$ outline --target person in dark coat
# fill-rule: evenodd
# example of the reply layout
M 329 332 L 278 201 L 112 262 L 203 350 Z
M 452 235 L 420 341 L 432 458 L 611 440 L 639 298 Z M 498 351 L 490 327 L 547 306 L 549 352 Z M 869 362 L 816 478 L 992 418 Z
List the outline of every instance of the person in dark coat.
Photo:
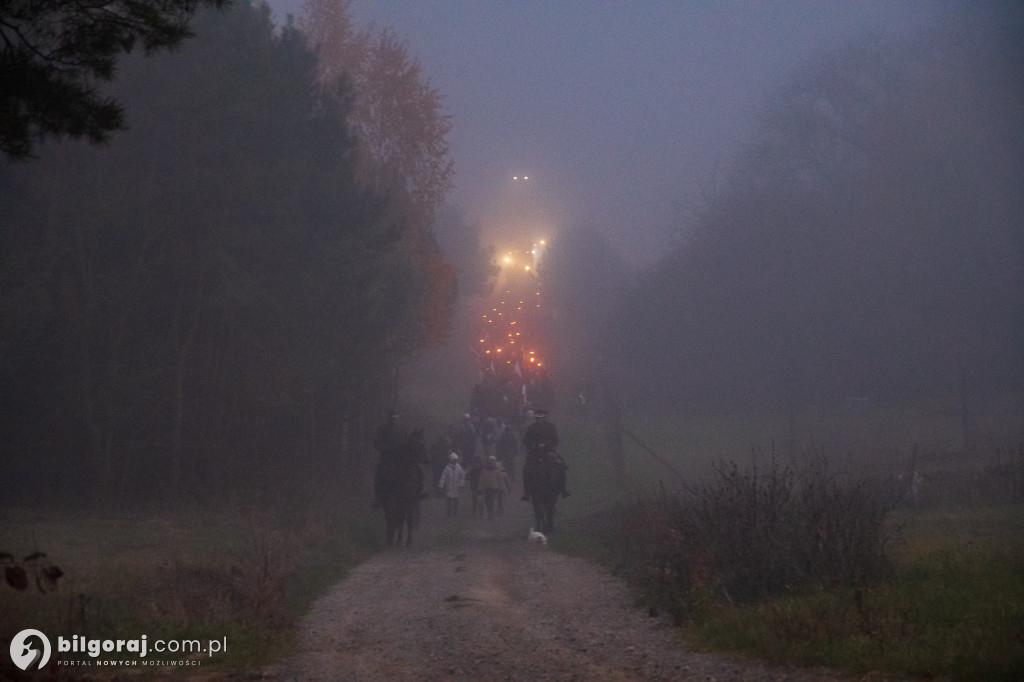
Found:
M 534 411 L 534 421 L 527 429 L 523 437 L 523 444 L 527 454 L 523 469 L 523 501 L 530 501 L 532 493 L 531 486 L 537 467 L 538 462 L 547 457 L 552 457 L 561 469 L 560 490 L 562 497 L 568 497 L 569 493 L 567 489 L 567 466 L 555 448 L 559 442 L 557 427 L 547 419 L 547 411 L 540 409 Z
M 399 451 L 408 438 L 407 432 L 399 422 L 399 415 L 396 411 L 391 410 L 385 423 L 378 427 L 375 436 L 374 444 L 380 455 L 375 469 L 374 480 L 374 494 L 373 507 L 378 509 L 383 498 L 383 490 L 387 473 L 393 469 L 398 463 Z
M 514 472 L 515 460 L 519 445 L 517 437 L 512 428 L 502 423 L 500 427 L 501 432 L 496 445 L 496 455 L 499 461 L 511 476 Z
M 452 445 L 447 436 L 440 434 L 431 446 L 429 456 L 432 474 L 432 480 L 438 480 L 449 461 L 449 454 L 453 451 Z

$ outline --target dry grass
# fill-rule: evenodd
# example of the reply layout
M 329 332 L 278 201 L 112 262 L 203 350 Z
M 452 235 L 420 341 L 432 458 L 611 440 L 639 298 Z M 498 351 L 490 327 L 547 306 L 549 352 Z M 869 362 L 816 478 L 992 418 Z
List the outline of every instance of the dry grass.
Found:
M 156 637 L 212 639 L 227 638 L 228 652 L 205 664 L 221 669 L 248 670 L 276 657 L 288 646 L 293 621 L 316 596 L 353 566 L 374 546 L 362 519 L 308 514 L 300 518 L 286 517 L 258 504 L 246 503 L 215 511 L 141 516 L 100 516 L 8 511 L 0 522 L 0 546 L 17 555 L 41 550 L 66 573 L 55 592 L 49 594 L 0 588 L 0 638 L 7 639 L 25 627 L 68 636 L 78 634 L 94 638 Z

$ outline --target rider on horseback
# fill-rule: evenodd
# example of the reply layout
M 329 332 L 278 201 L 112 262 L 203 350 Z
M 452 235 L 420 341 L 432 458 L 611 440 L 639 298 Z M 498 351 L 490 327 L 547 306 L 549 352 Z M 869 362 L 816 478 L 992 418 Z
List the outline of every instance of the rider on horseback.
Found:
M 559 442 L 557 429 L 553 423 L 547 420 L 547 411 L 538 408 L 534 413 L 534 421 L 527 429 L 523 437 L 523 444 L 527 452 L 526 460 L 523 469 L 523 501 L 529 501 L 533 493 L 532 487 L 538 467 L 545 458 L 551 458 L 560 470 L 560 492 L 562 497 L 569 497 L 566 472 L 568 468 L 561 456 L 555 449 Z

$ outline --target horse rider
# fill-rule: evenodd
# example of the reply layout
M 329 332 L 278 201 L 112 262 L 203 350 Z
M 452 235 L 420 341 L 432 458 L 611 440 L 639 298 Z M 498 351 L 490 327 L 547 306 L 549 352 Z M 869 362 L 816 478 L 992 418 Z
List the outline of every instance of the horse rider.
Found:
M 387 473 L 396 466 L 400 449 L 408 438 L 407 432 L 399 422 L 399 414 L 394 410 L 390 410 L 386 422 L 377 428 L 375 436 L 374 444 L 380 455 L 375 469 L 374 482 L 374 498 L 372 506 L 378 509 L 383 498 L 384 488 Z
M 559 442 L 558 434 L 556 426 L 548 420 L 546 410 L 536 409 L 534 413 L 534 421 L 527 429 L 523 437 L 522 441 L 527 454 L 523 470 L 523 500 L 529 502 L 532 492 L 529 488 L 532 482 L 532 474 L 539 461 L 546 457 L 552 457 L 557 465 L 561 468 L 560 485 L 562 497 L 568 497 L 566 472 L 568 467 L 555 448 Z

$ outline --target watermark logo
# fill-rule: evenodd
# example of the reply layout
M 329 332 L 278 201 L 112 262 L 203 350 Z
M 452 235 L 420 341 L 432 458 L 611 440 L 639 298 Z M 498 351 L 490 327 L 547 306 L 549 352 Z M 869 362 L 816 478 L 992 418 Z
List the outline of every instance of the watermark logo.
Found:
M 51 645 L 48 638 L 40 631 L 33 629 L 25 629 L 20 632 L 11 640 L 10 651 L 12 662 L 22 670 L 40 669 L 48 663 L 51 653 Z
M 210 658 L 217 654 L 226 652 L 227 638 L 203 640 L 193 639 L 151 640 L 144 634 L 134 639 L 97 639 L 77 634 L 70 637 L 56 636 L 56 647 L 52 649 L 50 639 L 37 629 L 24 629 L 11 639 L 10 648 L 11 659 L 17 667 L 24 671 L 39 670 L 47 664 L 54 652 L 54 665 L 59 667 L 143 666 L 202 666 L 202 657 Z M 152 653 L 154 658 L 147 658 Z

